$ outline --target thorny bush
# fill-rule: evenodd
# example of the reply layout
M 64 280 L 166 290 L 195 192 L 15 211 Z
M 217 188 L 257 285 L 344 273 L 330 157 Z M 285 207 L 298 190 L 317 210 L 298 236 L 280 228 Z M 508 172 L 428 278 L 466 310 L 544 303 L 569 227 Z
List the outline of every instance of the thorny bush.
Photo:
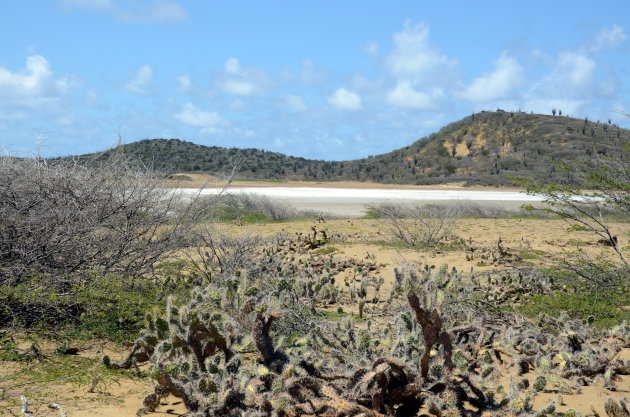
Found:
M 440 207 L 428 206 L 416 206 L 394 203 L 386 203 L 376 206 L 370 207 L 371 212 L 386 222 L 390 232 L 395 239 L 410 246 L 437 245 L 451 238 L 453 229 L 460 217 L 460 208 L 456 205 L 448 205 Z
M 128 278 L 150 273 L 155 264 L 174 251 L 187 246 L 191 228 L 200 213 L 193 201 L 183 202 L 178 193 L 160 188 L 160 176 L 150 171 L 134 168 L 123 155 L 115 155 L 109 159 L 90 167 L 62 161 L 51 162 L 38 158 L 0 157 L 0 280 L 0 288 L 22 287 L 31 294 L 38 294 L 38 299 L 27 305 L 7 292 L 0 292 L 9 298 L 1 300 L 4 308 L 0 310 L 0 326 L 14 319 L 16 311 L 33 317 L 22 317 L 27 323 L 48 308 L 46 298 L 50 294 L 71 298 L 73 290 L 108 274 Z M 76 311 L 67 311 L 69 315 L 80 314 Z

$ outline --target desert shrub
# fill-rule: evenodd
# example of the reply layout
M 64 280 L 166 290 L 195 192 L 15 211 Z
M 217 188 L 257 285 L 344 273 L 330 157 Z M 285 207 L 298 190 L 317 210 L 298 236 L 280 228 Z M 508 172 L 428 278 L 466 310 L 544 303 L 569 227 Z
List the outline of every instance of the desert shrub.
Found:
M 528 303 L 518 307 L 518 311 L 534 318 L 544 313 L 553 316 L 559 316 L 563 314 L 573 319 L 588 320 L 594 326 L 600 328 L 611 328 L 624 322 L 630 322 L 630 311 L 624 310 L 630 295 L 628 291 L 624 293 L 608 295 L 604 298 L 595 291 L 583 290 L 556 291 L 549 294 L 534 294 Z
M 515 216 L 519 212 L 516 210 L 508 209 L 503 207 L 489 204 L 485 204 L 471 201 L 459 201 L 452 203 L 457 206 L 458 213 L 460 217 L 479 218 L 491 218 L 495 219 L 504 218 L 510 218 Z
M 223 193 L 221 195 L 199 200 L 198 204 L 203 213 L 203 220 L 210 221 L 253 223 L 281 221 L 285 221 L 293 219 L 314 217 L 318 214 L 310 211 L 300 210 L 296 209 L 282 202 L 264 195 L 260 195 L 244 193 Z
M 150 274 L 157 263 L 174 251 L 187 246 L 191 230 L 198 215 L 191 203 L 181 205 L 180 196 L 175 192 L 160 188 L 160 176 L 149 171 L 133 168 L 123 156 L 118 155 L 91 167 L 60 161 L 53 163 L 37 158 L 0 157 L 0 175 L 4 179 L 0 184 L 0 285 L 4 307 L 0 313 L 0 326 L 16 320 L 26 325 L 39 315 L 59 314 L 55 322 L 62 322 L 81 314 L 79 305 L 73 301 L 56 303 L 50 301 L 72 300 L 93 283 L 106 283 L 100 279 L 107 276 L 116 276 L 129 281 L 123 285 L 134 288 L 134 277 Z M 23 289 L 23 294 L 16 293 L 15 288 Z
M 411 246 L 428 245 L 437 245 L 452 237 L 452 232 L 460 215 L 460 208 L 456 205 L 448 205 L 439 207 L 433 206 L 416 206 L 394 203 L 386 203 L 376 206 L 369 207 L 370 216 L 384 219 L 392 236 L 397 240 Z
M 103 336 L 115 340 L 123 340 L 136 337 L 137 333 L 145 326 L 145 315 L 157 307 L 164 307 L 166 297 L 155 281 L 140 277 L 129 278 L 116 275 L 92 276 L 85 280 L 75 280 L 70 284 L 66 284 L 63 293 L 58 289 L 59 285 L 49 287 L 49 283 L 52 278 L 48 276 L 41 276 L 13 286 L 0 286 L 0 316 L 3 320 L 1 324 L 43 330 L 50 336 L 49 330 L 55 327 L 58 337 L 61 333 L 69 337 L 84 337 Z M 185 287 L 173 290 L 173 294 L 181 294 Z
M 261 237 L 233 237 L 216 233 L 213 227 L 198 227 L 194 232 L 195 239 L 197 245 L 190 259 L 196 271 L 210 281 L 216 272 L 223 273 L 226 271 L 237 270 L 247 267 L 252 262 L 252 258 L 257 248 L 264 246 L 265 242 Z
M 531 210 L 538 210 L 558 216 L 571 224 L 596 235 L 602 245 L 608 246 L 616 256 L 619 265 L 612 265 L 608 262 L 602 262 L 600 258 L 593 258 L 582 252 L 562 261 L 563 265 L 582 283 L 599 290 L 627 288 L 630 282 L 630 263 L 626 249 L 622 242 L 621 236 L 617 236 L 610 220 L 630 219 L 630 143 L 627 138 L 622 138 L 621 143 L 606 149 L 605 155 L 593 154 L 590 157 L 562 165 L 561 168 L 575 178 L 579 186 L 536 182 L 532 181 L 524 183 L 529 193 L 543 195 L 545 205 L 541 208 L 527 207 Z
M 271 220 L 277 221 L 280 220 L 286 220 L 297 216 L 297 211 L 285 204 L 274 200 L 268 197 L 268 196 L 244 193 L 232 195 L 232 202 L 237 207 L 243 210 L 260 214 Z

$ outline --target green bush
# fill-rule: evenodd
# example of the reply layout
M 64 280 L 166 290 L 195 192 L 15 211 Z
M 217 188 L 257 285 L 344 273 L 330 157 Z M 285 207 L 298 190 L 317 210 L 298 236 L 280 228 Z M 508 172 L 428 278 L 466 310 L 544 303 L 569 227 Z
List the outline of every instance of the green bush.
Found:
M 530 317 L 538 317 L 541 313 L 556 317 L 565 312 L 571 318 L 591 321 L 594 327 L 607 328 L 622 323 L 623 321 L 630 322 L 630 311 L 623 309 L 627 305 L 630 298 L 630 291 L 603 295 L 594 291 L 582 290 L 567 292 L 557 291 L 548 295 L 532 294 L 528 304 L 518 307 L 518 311 Z
M 4 327 L 11 325 L 38 330 L 47 333 L 53 328 L 67 336 L 82 337 L 105 337 L 115 340 L 134 338 L 138 331 L 145 326 L 145 314 L 157 308 L 163 308 L 167 295 L 182 293 L 186 287 L 181 283 L 171 285 L 169 291 L 165 292 L 161 284 L 152 279 L 137 277 L 128 278 L 117 275 L 91 277 L 71 283 L 63 292 L 56 289 L 49 290 L 46 286 L 50 277 L 34 278 L 14 286 L 0 286 L 0 324 Z

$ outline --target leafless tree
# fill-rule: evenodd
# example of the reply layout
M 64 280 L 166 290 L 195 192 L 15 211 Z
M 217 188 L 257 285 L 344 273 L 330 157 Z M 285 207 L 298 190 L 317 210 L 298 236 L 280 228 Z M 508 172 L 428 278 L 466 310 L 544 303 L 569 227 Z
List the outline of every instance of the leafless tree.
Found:
M 449 238 L 455 225 L 459 217 L 459 206 L 452 204 L 438 207 L 432 206 L 414 206 L 395 203 L 388 203 L 377 206 L 371 207 L 379 216 L 385 220 L 393 236 L 397 239 L 409 245 L 416 246 L 423 244 L 435 245 L 440 243 Z
M 570 170 L 581 185 L 569 185 L 529 183 L 527 189 L 529 193 L 544 195 L 546 206 L 542 210 L 556 215 L 597 235 L 600 243 L 612 248 L 623 269 L 604 268 L 610 273 L 603 272 L 600 260 L 585 260 L 582 255 L 578 262 L 567 263 L 573 272 L 581 272 L 577 274 L 598 285 L 609 286 L 615 283 L 625 286 L 630 276 L 630 265 L 623 240 L 615 233 L 611 219 L 627 220 L 630 216 L 630 138 L 624 137 L 619 143 L 609 145 L 604 155 L 595 153 L 593 157 L 567 165 L 565 169 Z M 580 268 L 584 264 L 588 268 Z
M 7 284 L 10 280 L 49 273 L 56 280 L 75 279 L 89 271 L 104 274 L 113 273 L 129 276 L 149 272 L 155 263 L 171 252 L 185 246 L 192 226 L 200 212 L 191 200 L 182 205 L 181 195 L 174 191 L 161 188 L 159 174 L 133 167 L 121 154 L 90 167 L 70 162 L 51 162 L 38 158 L 24 158 L 6 157 L 0 159 L 0 284 Z

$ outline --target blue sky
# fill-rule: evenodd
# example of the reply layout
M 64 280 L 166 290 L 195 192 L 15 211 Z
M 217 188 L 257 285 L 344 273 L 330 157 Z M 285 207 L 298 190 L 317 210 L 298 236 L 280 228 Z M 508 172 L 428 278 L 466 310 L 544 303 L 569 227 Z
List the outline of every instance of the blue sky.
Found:
M 172 0 L 31 0 L 2 2 L 0 14 L 0 152 L 12 154 L 72 155 L 106 149 L 121 140 L 125 143 L 147 138 L 178 138 L 206 145 L 261 148 L 303 157 L 333 160 L 360 158 L 397 149 L 475 111 L 498 108 L 549 113 L 553 107 L 573 116 L 609 120 L 630 128 L 630 120 L 617 112 L 629 112 L 630 62 L 630 1 L 615 1 L 430 1 L 232 1 L 228 2 Z

